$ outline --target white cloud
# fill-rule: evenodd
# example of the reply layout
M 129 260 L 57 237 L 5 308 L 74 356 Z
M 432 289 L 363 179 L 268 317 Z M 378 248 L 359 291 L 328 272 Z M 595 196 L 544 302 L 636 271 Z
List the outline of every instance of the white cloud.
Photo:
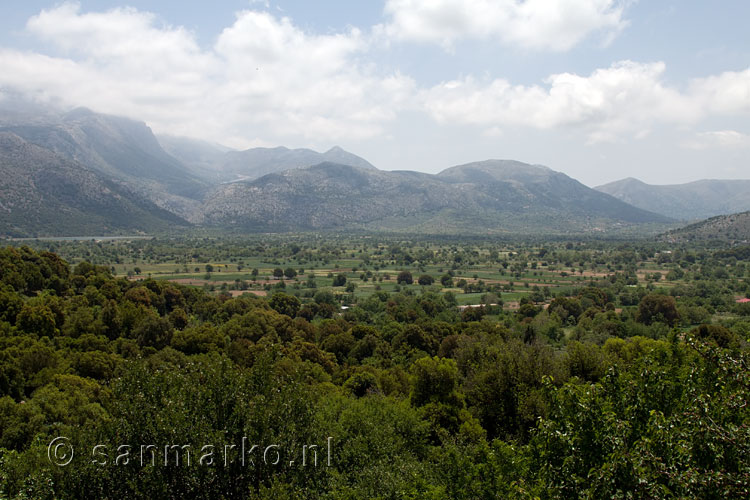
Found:
M 470 77 L 441 84 L 422 92 L 421 99 L 429 113 L 438 121 L 481 125 L 491 127 L 524 126 L 541 129 L 561 127 L 582 128 L 593 141 L 610 140 L 624 133 L 640 134 L 654 121 L 682 122 L 695 120 L 697 112 L 690 99 L 677 91 L 664 86 L 660 81 L 665 68 L 663 63 L 642 64 L 624 61 L 605 69 L 598 69 L 588 76 L 565 73 L 552 75 L 545 80 L 546 86 L 531 86 L 513 85 L 503 78 L 487 82 L 479 82 Z
M 613 141 L 625 136 L 641 138 L 656 124 L 667 123 L 682 125 L 690 125 L 707 116 L 750 112 L 750 71 L 724 73 L 716 77 L 693 80 L 686 92 L 667 85 L 662 81 L 666 66 L 661 62 L 645 64 L 622 60 L 605 69 L 599 69 L 586 76 L 565 73 L 552 75 L 545 80 L 545 85 L 514 85 L 503 79 L 481 82 L 470 77 L 437 85 L 420 93 L 420 100 L 427 111 L 437 122 L 470 124 L 495 129 L 499 127 L 524 126 L 539 129 L 564 128 L 580 129 L 586 133 L 590 142 Z
M 739 72 L 725 72 L 718 75 L 694 80 L 690 87 L 691 94 L 701 99 L 704 106 L 713 113 L 750 113 L 750 68 Z
M 734 130 L 721 130 L 717 131 L 713 131 L 697 133 L 693 139 L 685 143 L 684 146 L 690 149 L 700 150 L 713 149 L 733 149 L 750 147 L 750 135 L 744 134 Z
M 102 13 L 80 13 L 80 5 L 76 3 L 66 3 L 49 10 L 43 10 L 27 22 L 27 30 L 41 39 L 52 42 L 55 47 L 71 54 L 90 58 L 102 64 L 109 62 L 113 67 L 125 64 L 124 71 L 135 69 L 166 73 L 175 68 L 192 68 L 196 72 L 204 70 L 208 61 L 197 45 L 192 34 L 181 27 L 156 26 L 156 18 L 152 13 L 141 12 L 131 8 L 118 8 Z M 162 65 L 138 65 L 139 60 L 150 62 L 158 58 Z
M 380 29 L 390 38 L 437 43 L 448 49 L 457 41 L 464 39 L 495 39 L 507 45 L 516 45 L 524 48 L 563 51 L 571 48 L 593 33 L 602 32 L 608 41 L 626 26 L 623 13 L 628 2 L 614 0 L 386 0 L 385 13 L 391 20 Z
M 233 24 L 221 32 L 212 47 L 201 47 L 190 30 L 161 24 L 156 16 L 128 8 L 96 13 L 82 13 L 78 4 L 65 3 L 29 19 L 27 30 L 53 47 L 47 54 L 0 48 L 0 89 L 22 92 L 38 100 L 72 106 L 85 105 L 96 110 L 145 120 L 158 131 L 195 136 L 243 148 L 253 143 L 323 144 L 385 136 L 402 110 L 425 112 L 438 123 L 479 126 L 484 136 L 501 137 L 510 126 L 544 130 L 561 129 L 579 131 L 591 142 L 616 141 L 625 138 L 643 138 L 659 124 L 694 125 L 706 117 L 750 114 L 750 69 L 691 80 L 682 88 L 665 82 L 665 64 L 623 61 L 584 75 L 561 73 L 551 75 L 538 85 L 517 85 L 504 78 L 480 79 L 469 76 L 420 90 L 412 77 L 398 73 L 380 74 L 367 58 L 372 40 L 355 28 L 339 34 L 312 34 L 301 29 L 289 19 L 254 10 L 239 11 Z M 467 4 L 470 15 L 441 10 L 446 23 L 453 22 L 463 30 L 445 31 L 453 41 L 471 31 L 482 4 L 487 10 L 487 27 L 478 29 L 477 36 L 496 36 L 495 24 L 489 22 L 499 6 L 536 24 L 543 16 L 539 1 L 514 2 L 501 1 Z M 586 3 L 590 13 L 607 12 L 617 20 L 601 25 L 613 29 L 621 24 L 621 7 L 603 1 Z M 386 6 L 395 21 L 398 13 L 416 12 L 428 4 L 391 0 Z M 457 6 L 449 0 L 435 0 L 434 6 Z M 581 26 L 592 25 L 593 14 L 582 17 Z M 573 10 L 579 3 L 557 3 Z M 563 38 L 573 44 L 576 34 Z M 419 23 L 406 17 L 400 23 Z M 586 30 L 570 31 L 584 37 Z
M 288 131 L 313 137 L 317 134 L 335 137 L 369 137 L 382 132 L 381 125 L 395 118 L 400 105 L 413 93 L 414 82 L 401 74 L 381 76 L 371 74 L 356 63 L 356 56 L 367 47 L 360 32 L 354 29 L 347 33 L 334 35 L 308 35 L 299 30 L 287 19 L 278 20 L 266 13 L 248 11 L 240 15 L 233 26 L 224 30 L 216 44 L 216 53 L 225 63 L 224 83 L 217 89 L 224 99 L 241 104 L 231 112 L 235 115 L 251 115 L 260 107 L 265 114 L 267 123 L 279 133 Z
M 308 35 L 286 18 L 277 18 L 268 13 L 249 10 L 237 13 L 235 23 L 223 31 L 212 48 L 200 48 L 193 34 L 183 28 L 159 25 L 156 16 L 125 7 L 98 13 L 82 13 L 79 4 L 68 3 L 42 12 L 28 21 L 27 31 L 52 44 L 59 56 L 0 49 L 0 86 L 19 89 L 40 100 L 57 101 L 69 106 L 86 105 L 96 110 L 143 119 L 160 130 L 225 141 L 237 145 L 267 136 L 325 141 L 366 138 L 382 133 L 384 124 L 394 119 L 403 102 L 415 93 L 413 80 L 398 73 L 379 75 L 357 63 L 357 58 L 367 46 L 358 30 L 332 35 Z

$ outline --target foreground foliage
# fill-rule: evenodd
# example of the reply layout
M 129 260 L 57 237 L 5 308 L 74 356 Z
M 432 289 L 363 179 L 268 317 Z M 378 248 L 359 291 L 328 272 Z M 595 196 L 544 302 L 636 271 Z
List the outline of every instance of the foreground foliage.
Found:
M 424 288 L 421 294 L 379 291 L 343 312 L 330 291 L 303 298 L 278 290 L 269 298 L 217 295 L 164 281 L 115 279 L 109 268 L 81 262 L 72 269 L 54 253 L 8 248 L 0 251 L 0 498 L 582 498 L 741 498 L 750 491 L 750 375 L 747 342 L 750 325 L 741 309 L 723 324 L 685 321 L 692 308 L 709 307 L 711 298 L 687 289 L 679 295 L 622 286 L 615 280 L 581 286 L 541 304 L 526 300 L 518 310 L 460 314 L 448 294 Z M 67 466 L 51 464 L 48 444 L 63 435 L 76 452 Z M 261 451 L 271 444 L 283 459 L 264 460 Z M 241 459 L 242 441 L 260 448 Z

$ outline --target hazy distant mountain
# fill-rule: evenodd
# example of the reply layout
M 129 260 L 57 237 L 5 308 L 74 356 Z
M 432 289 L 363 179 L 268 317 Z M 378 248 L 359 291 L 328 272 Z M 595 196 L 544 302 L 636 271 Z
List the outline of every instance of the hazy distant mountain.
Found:
M 242 151 L 230 151 L 216 164 L 215 169 L 234 179 L 252 180 L 268 174 L 291 169 L 307 167 L 326 162 L 335 163 L 370 169 L 375 169 L 375 167 L 362 158 L 335 146 L 322 154 L 309 149 L 289 149 L 285 147 L 276 147 L 274 148 L 255 148 Z
M 20 123 L 31 124 L 47 124 L 54 120 L 59 119 L 59 112 L 45 105 L 24 99 L 20 94 L 15 94 L 8 89 L 0 89 L 0 126 L 16 125 Z
M 102 174 L 86 168 L 80 164 L 33 144 L 10 132 L 0 132 L 0 234 L 9 236 L 82 235 L 110 234 L 125 231 L 153 232 L 187 224 L 184 220 L 152 203 Z
M 488 160 L 449 168 L 439 173 L 437 177 L 448 182 L 473 184 L 475 188 L 502 201 L 507 209 L 512 210 L 516 207 L 527 207 L 533 209 L 559 210 L 563 212 L 583 216 L 631 222 L 666 222 L 667 218 L 635 207 L 594 190 L 562 173 L 541 165 L 532 165 L 510 160 Z
M 233 149 L 217 144 L 192 138 L 163 135 L 158 135 L 157 139 L 162 148 L 168 153 L 179 161 L 185 166 L 195 175 L 209 181 L 219 181 L 226 180 L 219 173 L 217 169 L 222 162 L 225 155 Z
M 625 202 L 640 208 L 658 213 L 680 220 L 693 220 L 750 210 L 750 180 L 702 180 L 684 184 L 670 185 L 650 185 L 633 178 L 628 178 L 594 188 L 600 191 L 611 195 Z
M 200 197 L 204 184 L 186 173 L 179 161 L 164 151 L 149 128 L 144 123 L 124 118 L 96 113 L 84 108 L 79 108 L 60 116 L 58 121 L 46 124 L 5 126 L 0 129 L 13 132 L 26 140 L 95 169 L 122 179 L 143 182 L 155 182 L 164 186 L 169 193 L 190 197 Z
M 150 129 L 144 123 L 124 118 L 96 113 L 84 108 L 79 108 L 67 113 L 47 116 L 44 120 L 33 117 L 18 116 L 15 124 L 6 122 L 0 127 L 0 131 L 11 132 L 28 141 L 67 159 L 80 163 L 90 169 L 127 184 L 130 188 L 162 207 L 188 218 L 210 185 L 192 174 L 175 158 L 163 150 Z
M 307 167 L 326 162 L 336 163 L 372 169 L 376 168 L 365 160 L 336 146 L 323 153 L 308 149 L 290 149 L 282 146 L 271 148 L 255 148 L 239 151 L 216 144 L 195 139 L 160 135 L 158 141 L 164 149 L 197 176 L 210 182 L 225 182 L 241 180 L 253 180 L 267 174 L 291 169 Z
M 750 241 L 750 211 L 740 213 L 717 216 L 682 228 L 670 231 L 663 235 L 663 239 L 670 241 L 707 241 L 746 242 Z
M 373 229 L 412 230 L 431 232 L 498 232 L 511 231 L 524 233 L 589 231 L 642 222 L 669 222 L 666 217 L 632 207 L 612 197 L 595 191 L 562 174 L 543 167 L 504 161 L 488 161 L 455 167 L 434 175 L 408 171 L 389 172 L 330 163 L 268 175 L 253 181 L 237 182 L 217 187 L 207 198 L 203 207 L 204 223 L 268 230 L 317 229 L 353 226 Z

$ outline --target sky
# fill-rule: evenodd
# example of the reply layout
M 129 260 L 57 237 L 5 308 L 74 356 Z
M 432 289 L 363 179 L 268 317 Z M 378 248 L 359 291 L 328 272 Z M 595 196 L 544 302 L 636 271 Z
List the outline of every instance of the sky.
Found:
M 336 145 L 363 157 L 381 169 L 437 172 L 454 165 L 494 158 L 545 165 L 593 186 L 631 176 L 653 184 L 683 183 L 705 178 L 750 178 L 750 3 L 746 0 L 370 0 L 224 1 L 216 2 L 158 1 L 75 1 L 4 0 L 0 4 L 0 100 L 23 99 L 68 110 L 79 106 L 145 121 L 155 133 L 193 137 L 237 148 L 284 146 L 326 150 Z

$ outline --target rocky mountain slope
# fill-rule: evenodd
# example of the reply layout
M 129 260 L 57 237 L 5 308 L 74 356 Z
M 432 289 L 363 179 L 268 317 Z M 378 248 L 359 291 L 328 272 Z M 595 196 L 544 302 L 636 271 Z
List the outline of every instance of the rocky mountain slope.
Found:
M 200 199 L 207 185 L 188 173 L 178 160 L 164 151 L 149 128 L 144 123 L 124 118 L 96 113 L 84 108 L 79 108 L 46 122 L 1 126 L 0 131 L 11 132 L 34 144 L 49 150 L 65 158 L 76 161 L 92 169 L 137 185 L 158 187 L 171 194 L 194 199 Z
M 532 209 L 556 210 L 576 216 L 616 220 L 633 223 L 646 222 L 667 222 L 668 217 L 658 216 L 645 210 L 639 209 L 590 188 L 562 173 L 541 165 L 532 165 L 510 160 L 488 160 L 449 168 L 439 173 L 438 178 L 454 184 L 469 184 L 500 201 L 501 205 L 509 210 Z
M 10 236 L 85 235 L 115 234 L 121 232 L 154 232 L 187 225 L 186 221 L 172 213 L 160 208 L 126 186 L 80 164 L 27 141 L 15 134 L 6 131 L 0 133 L 0 233 Z
M 181 218 L 192 219 L 198 206 L 210 184 L 194 175 L 178 160 L 163 150 L 150 129 L 145 123 L 124 118 L 96 113 L 84 108 L 79 108 L 67 113 L 49 114 L 42 117 L 38 115 L 21 115 L 14 121 L 0 126 L 0 132 L 10 132 L 61 157 L 80 164 L 126 186 L 132 191 L 162 208 L 176 214 Z
M 678 229 L 667 232 L 662 237 L 662 239 L 673 242 L 694 241 L 723 241 L 733 243 L 746 243 L 750 241 L 750 211 L 733 214 L 718 216 Z
M 268 175 L 254 181 L 232 183 L 219 186 L 209 194 L 202 208 L 205 224 L 236 226 L 245 229 L 268 230 L 320 229 L 348 227 L 393 230 L 488 232 L 559 233 L 604 230 L 619 225 L 670 221 L 665 217 L 632 207 L 612 197 L 595 191 L 562 174 L 544 167 L 504 161 L 489 161 L 454 167 L 435 175 L 407 171 L 389 172 L 330 163 Z
M 629 178 L 596 187 L 595 189 L 613 196 L 634 206 L 680 220 L 694 220 L 750 210 L 750 180 L 702 180 L 684 184 L 668 185 L 650 185 L 633 178 Z

